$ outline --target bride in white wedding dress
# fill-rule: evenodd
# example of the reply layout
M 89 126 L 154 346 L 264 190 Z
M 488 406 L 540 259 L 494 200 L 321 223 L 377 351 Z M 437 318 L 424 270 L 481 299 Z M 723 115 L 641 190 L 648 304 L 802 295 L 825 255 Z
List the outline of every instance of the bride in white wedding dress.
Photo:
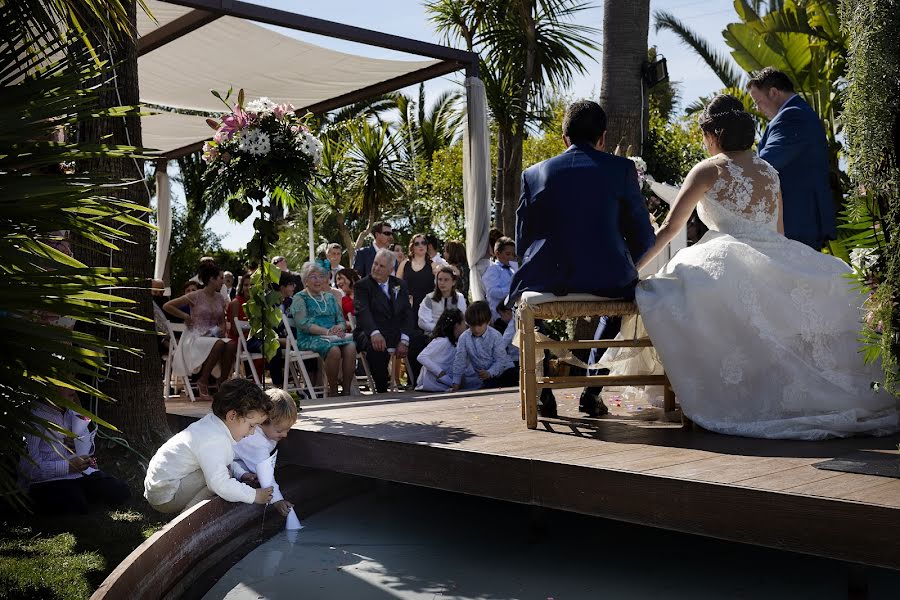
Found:
M 881 377 L 877 365 L 864 365 L 858 342 L 863 297 L 852 288 L 849 265 L 783 236 L 781 197 L 778 172 L 750 149 L 754 138 L 754 121 L 734 96 L 717 96 L 699 119 L 710 158 L 693 167 L 657 236 L 656 243 L 638 263 L 639 269 L 659 253 L 686 223 L 695 207 L 710 231 L 696 244 L 680 251 L 661 271 L 640 283 L 635 294 L 643 323 L 665 368 L 685 416 L 708 430 L 741 436 L 771 438 L 820 439 L 861 434 L 885 435 L 899 430 L 897 400 L 887 393 L 873 391 L 871 383 Z M 649 363 L 647 354 L 635 357 L 633 349 L 610 349 L 601 361 L 615 372 L 631 372 Z

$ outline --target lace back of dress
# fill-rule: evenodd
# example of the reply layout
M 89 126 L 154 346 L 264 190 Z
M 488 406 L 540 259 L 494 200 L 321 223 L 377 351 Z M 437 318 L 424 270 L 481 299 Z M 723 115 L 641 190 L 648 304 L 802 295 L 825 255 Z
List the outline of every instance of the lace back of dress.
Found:
M 726 156 L 713 157 L 720 177 L 706 195 L 705 202 L 701 202 L 702 218 L 710 228 L 727 233 L 748 233 L 755 229 L 775 230 L 777 227 L 779 178 L 776 170 L 753 153 L 751 161 L 741 164 Z

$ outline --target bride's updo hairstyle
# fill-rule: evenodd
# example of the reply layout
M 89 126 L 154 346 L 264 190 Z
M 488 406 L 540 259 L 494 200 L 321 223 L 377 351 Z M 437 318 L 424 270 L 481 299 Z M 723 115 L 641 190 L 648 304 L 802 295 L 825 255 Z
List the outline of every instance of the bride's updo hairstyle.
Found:
M 702 131 L 716 137 L 719 145 L 723 151 L 741 151 L 749 149 L 755 140 L 755 124 L 751 115 L 745 111 L 742 102 L 733 96 L 729 95 L 717 95 L 707 106 L 699 118 L 699 124 Z

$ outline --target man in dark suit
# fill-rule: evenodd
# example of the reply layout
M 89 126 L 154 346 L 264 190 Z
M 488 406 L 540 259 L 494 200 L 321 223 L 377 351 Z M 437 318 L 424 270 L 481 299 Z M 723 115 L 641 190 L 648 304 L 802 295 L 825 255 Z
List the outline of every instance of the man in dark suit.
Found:
M 568 149 L 561 154 L 530 167 L 523 173 L 521 199 L 517 210 L 516 247 L 522 254 L 522 261 L 512 280 L 509 300 L 514 301 L 525 291 L 546 292 L 561 295 L 572 293 L 588 293 L 604 297 L 633 299 L 638 276 L 635 265 L 656 240 L 649 213 L 640 190 L 636 169 L 632 160 L 603 152 L 607 122 L 605 112 L 596 102 L 578 101 L 568 106 L 563 123 L 563 137 Z M 606 408 L 598 397 L 596 388 L 588 388 L 582 396 L 580 409 L 592 416 L 603 414 Z M 542 416 L 555 416 L 555 401 L 550 393 L 542 395 L 540 406 Z
M 778 170 L 781 185 L 785 236 L 805 244 L 820 251 L 827 240 L 836 238 L 836 211 L 830 186 L 827 142 L 821 122 L 813 109 L 794 92 L 793 84 L 785 74 L 770 66 L 754 74 L 746 85 L 759 111 L 770 120 L 758 146 L 758 156 Z
M 605 142 L 606 114 L 596 102 L 578 101 L 568 106 L 563 123 L 563 138 L 568 147 L 565 152 L 528 168 L 523 174 L 521 199 L 517 210 L 516 247 L 522 254 L 523 260 L 511 283 L 510 300 L 515 300 L 525 291 L 549 292 L 559 295 L 571 293 L 588 293 L 606 297 L 633 299 L 638 276 L 635 265 L 656 240 L 647 208 L 639 187 L 636 169 L 631 160 L 600 151 Z
M 358 250 L 355 255 L 353 265 L 353 269 L 357 271 L 362 278 L 367 277 L 371 272 L 373 263 L 377 250 L 391 248 L 393 243 L 393 233 L 392 226 L 388 223 L 384 221 L 379 221 L 373 225 L 371 232 L 374 239 L 372 245 Z
M 377 249 L 372 265 L 371 274 L 354 284 L 354 305 L 356 324 L 353 335 L 358 350 L 366 352 L 366 357 L 370 367 L 377 391 L 382 393 L 387 391 L 388 379 L 389 350 L 393 350 L 398 359 L 407 356 L 412 325 L 412 315 L 406 283 L 390 274 L 397 263 L 395 254 L 387 248 Z

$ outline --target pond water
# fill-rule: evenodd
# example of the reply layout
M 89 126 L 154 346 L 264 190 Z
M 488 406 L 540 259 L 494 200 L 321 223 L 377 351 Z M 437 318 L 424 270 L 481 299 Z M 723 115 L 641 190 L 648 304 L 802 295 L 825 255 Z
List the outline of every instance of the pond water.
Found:
M 561 600 L 590 598 L 667 600 L 672 599 L 847 599 L 847 565 L 843 563 L 557 511 L 537 510 L 525 506 L 394 484 L 382 484 L 377 491 L 346 500 L 305 520 L 302 531 L 277 533 L 228 571 L 205 596 L 205 600 L 316 599 L 342 600 L 423 599 L 498 600 L 516 599 Z M 867 568 L 870 600 L 897 599 L 900 588 L 900 572 Z

